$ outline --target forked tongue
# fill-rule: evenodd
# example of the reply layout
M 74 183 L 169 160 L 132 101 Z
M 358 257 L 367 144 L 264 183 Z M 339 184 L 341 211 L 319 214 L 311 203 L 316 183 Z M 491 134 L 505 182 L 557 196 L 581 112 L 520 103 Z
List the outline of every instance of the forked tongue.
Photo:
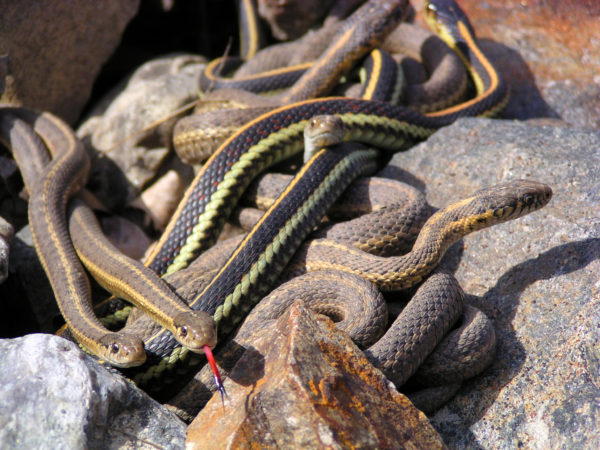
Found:
M 222 381 L 221 376 L 213 355 L 212 351 L 209 346 L 205 345 L 203 349 L 208 362 L 214 375 L 215 383 L 220 393 L 223 404 L 224 402 L 224 398 L 227 394 Z

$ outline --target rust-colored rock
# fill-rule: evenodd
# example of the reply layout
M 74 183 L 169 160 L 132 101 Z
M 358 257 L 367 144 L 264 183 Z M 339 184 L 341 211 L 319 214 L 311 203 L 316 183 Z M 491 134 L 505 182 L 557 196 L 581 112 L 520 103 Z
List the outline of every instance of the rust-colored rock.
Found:
M 430 425 L 426 417 L 389 383 L 382 374 L 371 366 L 357 347 L 326 318 L 317 318 L 298 301 L 271 328 L 271 332 L 248 349 L 233 370 L 225 384 L 228 394 L 223 406 L 219 397 L 215 395 L 188 428 L 187 448 L 347 448 L 351 447 L 372 448 L 444 448 L 444 443 Z

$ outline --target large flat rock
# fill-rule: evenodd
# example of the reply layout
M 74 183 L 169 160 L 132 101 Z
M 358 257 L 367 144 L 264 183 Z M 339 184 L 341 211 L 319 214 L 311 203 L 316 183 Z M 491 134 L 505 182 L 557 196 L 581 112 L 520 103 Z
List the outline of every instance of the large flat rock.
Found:
M 0 53 L 5 55 L 6 89 L 0 100 L 52 112 L 72 123 L 78 118 L 90 95 L 94 81 L 100 70 L 120 42 L 123 30 L 137 11 L 139 0 L 116 1 L 112 0 L 93 1 L 77 0 L 66 2 L 36 1 L 30 0 L 20 1 L 0 0 Z M 0 78 L 4 78 L 0 66 Z
M 600 355 L 600 280 L 600 184 L 597 177 L 600 164 L 600 133 L 564 127 L 537 126 L 516 122 L 481 119 L 463 119 L 437 132 L 426 142 L 393 158 L 387 173 L 394 172 L 406 181 L 425 191 L 430 204 L 440 207 L 468 195 L 477 189 L 509 179 L 528 178 L 548 183 L 555 191 L 552 200 L 544 209 L 522 218 L 468 236 L 449 251 L 449 265 L 455 265 L 457 278 L 468 295 L 467 300 L 479 307 L 493 320 L 498 339 L 497 361 L 483 375 L 465 384 L 457 397 L 433 417 L 432 422 L 449 445 L 456 447 L 515 447 L 521 445 L 543 448 L 598 447 L 600 440 L 595 429 L 600 419 L 600 380 L 598 362 Z

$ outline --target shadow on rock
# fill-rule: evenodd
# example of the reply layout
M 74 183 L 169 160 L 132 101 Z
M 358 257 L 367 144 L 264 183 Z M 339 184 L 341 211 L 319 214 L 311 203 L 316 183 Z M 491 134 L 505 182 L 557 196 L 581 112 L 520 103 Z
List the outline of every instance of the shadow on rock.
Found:
M 377 177 L 386 178 L 402 182 L 413 187 L 422 193 L 426 193 L 426 185 L 421 179 L 410 172 L 393 165 L 388 164 L 380 171 L 376 175 Z
M 519 373 L 527 357 L 525 349 L 521 343 L 512 324 L 522 294 L 527 287 L 540 280 L 549 280 L 581 269 L 600 257 L 600 238 L 590 238 L 554 247 L 534 258 L 529 259 L 515 266 L 502 275 L 491 289 L 481 297 L 468 295 L 466 301 L 481 309 L 493 319 L 500 345 L 496 359 L 493 365 L 479 377 L 465 383 L 461 389 L 462 394 L 477 390 L 484 391 L 486 395 L 474 395 L 469 398 L 471 413 L 463 416 L 464 427 L 456 431 L 462 434 L 460 441 L 468 444 L 469 448 L 481 448 L 468 428 L 483 418 L 487 410 L 496 400 L 501 389 Z M 496 306 L 496 300 L 502 298 L 502 305 Z M 498 316 L 498 306 L 502 306 L 500 315 L 497 319 L 494 315 Z M 487 380 L 482 387 L 482 377 Z M 502 353 L 501 348 L 508 349 Z M 464 433 L 470 434 L 466 439 Z
M 259 380 L 264 377 L 264 371 L 265 361 L 264 357 L 257 349 L 250 345 L 246 347 L 243 354 L 244 356 L 244 370 L 231 372 L 230 377 L 234 382 L 243 386 L 250 386 L 255 384 Z
M 536 85 L 534 75 L 519 52 L 495 41 L 481 39 L 480 43 L 483 50 L 489 57 L 509 87 L 510 91 L 510 98 L 505 108 L 499 116 L 501 118 L 525 120 L 535 118 L 549 118 L 560 119 L 560 115 L 547 104 Z

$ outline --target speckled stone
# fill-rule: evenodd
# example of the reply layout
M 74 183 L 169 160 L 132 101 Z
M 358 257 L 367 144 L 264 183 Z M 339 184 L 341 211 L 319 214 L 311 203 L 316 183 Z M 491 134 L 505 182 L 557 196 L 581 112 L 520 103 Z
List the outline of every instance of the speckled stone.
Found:
M 481 119 L 463 119 L 437 132 L 428 141 L 394 157 L 390 165 L 406 181 L 425 191 L 430 204 L 440 207 L 468 195 L 479 188 L 512 179 L 527 178 L 545 182 L 553 188 L 553 198 L 545 208 L 528 216 L 468 236 L 452 248 L 447 256 L 471 302 L 483 310 L 493 321 L 498 339 L 497 361 L 484 374 L 465 384 L 456 398 L 435 414 L 432 423 L 452 448 L 514 448 L 522 445 L 531 448 L 598 448 L 600 444 L 597 426 L 600 421 L 600 278 L 600 183 L 597 178 L 600 165 L 600 133 L 564 127 L 538 126 L 517 122 Z
M 93 2 L 77 0 L 67 2 L 37 1 L 22 1 L 18 2 L 2 0 L 0 4 L 0 52 L 4 55 L 0 64 L 0 92 L 1 101 L 52 112 L 71 123 L 76 121 L 89 98 L 95 79 L 101 68 L 118 45 L 125 27 L 136 13 L 140 2 L 136 0 L 119 1 L 105 0 Z
M 183 448 L 185 436 L 185 424 L 174 415 L 125 379 L 108 371 L 104 367 L 81 351 L 76 344 L 56 336 L 41 334 L 31 334 L 21 338 L 0 340 L 0 448 L 123 449 L 174 449 Z
M 204 59 L 198 56 L 181 54 L 168 56 L 149 61 L 142 65 L 125 81 L 99 102 L 84 123 L 78 129 L 77 134 L 95 157 L 88 187 L 109 208 L 121 207 L 125 200 L 132 201 L 153 177 L 169 153 L 172 128 L 178 116 L 177 110 L 197 98 L 197 80 L 200 72 L 204 67 Z M 123 199 L 123 192 L 127 193 L 127 199 Z M 124 173 L 126 180 L 122 179 Z

